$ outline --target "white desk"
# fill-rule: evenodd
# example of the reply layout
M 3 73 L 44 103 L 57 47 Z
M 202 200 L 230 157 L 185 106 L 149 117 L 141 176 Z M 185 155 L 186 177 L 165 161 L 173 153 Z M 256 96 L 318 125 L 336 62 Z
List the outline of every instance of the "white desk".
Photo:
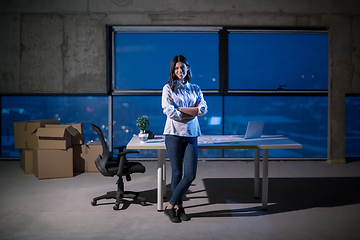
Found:
M 259 177 L 259 169 L 260 149 L 263 149 L 263 162 L 262 185 L 262 209 L 267 209 L 268 199 L 268 149 L 299 149 L 303 146 L 284 136 L 262 136 L 261 138 L 253 139 L 242 139 L 236 136 L 228 135 L 206 135 L 198 137 L 199 149 L 255 149 L 254 164 L 255 173 L 254 176 L 254 197 L 259 199 L 259 190 L 260 184 Z M 154 139 L 150 139 L 145 143 L 141 143 L 138 136 L 134 136 L 127 145 L 126 149 L 157 149 L 158 151 L 157 187 L 157 211 L 163 211 L 163 199 L 166 195 L 166 180 L 165 149 L 166 151 L 165 142 L 165 137 L 162 135 L 156 135 Z

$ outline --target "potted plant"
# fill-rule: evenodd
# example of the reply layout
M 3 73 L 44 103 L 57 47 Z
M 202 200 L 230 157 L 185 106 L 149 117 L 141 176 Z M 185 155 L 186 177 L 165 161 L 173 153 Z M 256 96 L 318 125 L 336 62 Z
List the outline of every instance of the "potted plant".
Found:
M 150 122 L 147 116 L 142 116 L 138 118 L 136 122 L 136 125 L 140 131 L 139 135 L 140 141 L 141 142 L 146 142 L 149 136 L 149 134 L 144 131 L 149 130 Z

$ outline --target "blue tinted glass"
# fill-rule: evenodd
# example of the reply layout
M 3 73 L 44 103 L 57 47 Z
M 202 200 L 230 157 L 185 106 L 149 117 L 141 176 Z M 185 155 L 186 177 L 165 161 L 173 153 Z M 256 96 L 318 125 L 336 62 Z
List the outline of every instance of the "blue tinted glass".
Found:
M 360 120 L 359 122 L 360 116 L 360 96 L 347 96 L 346 99 L 346 157 L 360 157 Z
M 219 85 L 218 78 L 219 78 L 218 67 L 218 33 L 117 33 L 115 36 L 115 89 L 161 89 L 169 79 L 170 65 L 171 59 L 177 55 L 184 55 L 187 59 L 191 67 L 193 78 L 192 82 L 198 84 L 204 89 L 218 89 Z
M 85 141 L 98 140 L 96 133 L 91 128 L 91 123 L 94 123 L 103 129 L 104 138 L 107 138 L 108 134 L 107 130 L 108 116 L 108 98 L 105 96 L 55 96 L 32 96 L 30 97 L 20 96 L 1 97 L 1 115 L 2 151 L 2 157 L 19 157 L 20 155 L 19 149 L 14 149 L 14 134 L 13 123 L 19 121 L 23 121 L 41 119 L 56 119 L 60 120 L 60 124 L 84 122 L 84 129 Z
M 113 142 L 113 147 L 126 145 L 134 135 L 140 133 L 136 126 L 136 119 L 139 117 L 144 115 L 148 117 L 150 121 L 150 130 L 156 135 L 162 135 L 166 120 L 166 115 L 162 113 L 161 102 L 161 96 L 113 96 L 113 120 L 114 124 L 113 129 L 114 133 Z M 222 122 L 222 98 L 217 96 L 204 96 L 209 108 L 209 112 L 204 116 L 198 117 L 203 135 L 204 134 L 221 134 L 222 128 L 221 126 Z M 128 157 L 157 158 L 157 150 L 140 150 L 140 154 L 132 154 Z M 221 150 L 200 150 L 199 157 L 221 157 L 222 153 Z
M 156 135 L 162 135 L 166 117 L 162 112 L 161 103 L 161 96 L 114 96 L 113 99 L 113 147 L 126 145 L 130 141 L 134 134 L 138 134 L 139 130 L 136 126 L 136 121 L 138 117 L 143 116 L 147 116 L 150 121 L 150 125 L 149 129 Z M 127 157 L 149 157 L 153 158 L 157 157 L 157 150 L 140 150 L 140 154 L 131 154 Z
M 222 126 L 223 122 L 222 115 L 222 97 L 218 96 L 206 96 L 204 97 L 207 103 L 208 107 L 208 112 L 205 116 L 198 117 L 201 128 L 201 131 L 203 135 L 217 135 L 222 134 Z M 214 157 L 218 158 L 222 157 L 222 150 L 212 149 L 199 149 L 199 157 L 204 158 L 208 158 L 208 157 L 212 158 Z
M 302 33 L 229 33 L 229 89 L 276 89 L 281 85 L 286 85 L 285 89 L 328 89 L 328 34 Z
M 263 135 L 283 135 L 303 145 L 303 149 L 275 150 L 269 150 L 269 157 L 286 158 L 326 158 L 327 154 L 327 97 L 288 97 L 282 96 L 270 97 L 266 96 L 260 97 L 231 97 L 225 97 L 225 134 L 245 134 L 248 121 L 261 120 L 265 121 Z M 225 157 L 254 157 L 254 151 L 252 150 L 225 150 Z

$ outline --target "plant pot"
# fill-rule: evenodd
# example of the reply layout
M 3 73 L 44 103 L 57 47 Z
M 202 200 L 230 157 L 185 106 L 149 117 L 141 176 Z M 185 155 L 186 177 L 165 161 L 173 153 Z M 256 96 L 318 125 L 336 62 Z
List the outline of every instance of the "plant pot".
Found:
M 149 135 L 148 133 L 141 133 L 140 131 L 139 136 L 138 134 L 141 143 L 145 143 L 148 139 Z

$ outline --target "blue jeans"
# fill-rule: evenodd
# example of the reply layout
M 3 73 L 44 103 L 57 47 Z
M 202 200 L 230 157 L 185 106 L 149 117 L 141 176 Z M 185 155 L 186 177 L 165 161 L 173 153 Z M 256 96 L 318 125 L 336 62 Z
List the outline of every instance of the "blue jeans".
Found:
M 196 177 L 198 158 L 198 146 L 197 137 L 184 137 L 172 135 L 165 135 L 165 143 L 168 154 L 170 160 L 172 171 L 171 185 L 173 194 L 169 202 L 172 205 L 182 205 L 182 198 Z M 184 169 L 184 177 L 183 174 L 183 167 Z

